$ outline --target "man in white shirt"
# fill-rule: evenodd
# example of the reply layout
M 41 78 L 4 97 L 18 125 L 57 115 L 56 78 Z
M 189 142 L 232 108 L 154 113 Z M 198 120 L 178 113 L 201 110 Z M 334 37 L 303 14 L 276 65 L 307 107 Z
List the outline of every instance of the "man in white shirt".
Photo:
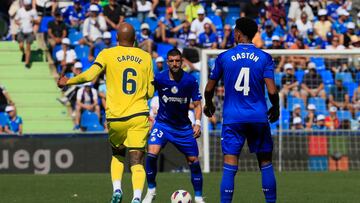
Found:
M 38 18 L 36 11 L 32 9 L 31 0 L 24 0 L 24 7 L 20 8 L 17 12 L 15 18 L 15 22 L 19 25 L 20 29 L 20 30 L 17 36 L 17 39 L 19 43 L 19 47 L 22 53 L 23 53 L 22 60 L 23 61 L 25 61 L 25 66 L 26 68 L 30 68 L 30 63 L 31 45 L 35 38 L 33 27 L 34 25 L 39 23 Z M 26 43 L 26 47 L 24 51 L 24 42 Z
M 58 63 L 59 61 L 61 68 L 61 75 L 63 75 L 67 73 L 71 73 L 72 72 L 72 68 L 76 61 L 77 57 L 76 52 L 75 53 L 74 49 L 70 49 L 70 40 L 67 38 L 63 38 L 62 41 L 62 49 L 57 52 L 56 53 L 56 59 Z
M 101 15 L 98 15 L 99 10 L 98 6 L 94 5 L 91 5 L 89 9 L 90 13 L 89 17 L 85 19 L 83 26 L 83 35 L 87 44 L 91 45 L 102 41 L 102 38 L 103 32 L 107 31 L 107 27 L 105 18 Z
M 207 22 L 208 23 L 213 26 L 212 27 L 213 32 L 216 33 L 216 29 L 212 22 L 209 18 L 205 16 L 205 10 L 203 8 L 199 8 L 197 12 L 198 16 L 191 24 L 191 32 L 195 33 L 198 36 L 206 30 L 204 30 L 204 26 Z
M 301 15 L 304 11 L 307 14 L 308 20 L 313 21 L 314 19 L 314 15 L 311 8 L 308 3 L 304 0 L 301 0 L 297 1 L 291 1 L 290 7 L 289 10 L 288 17 L 291 22 L 296 22 L 296 20 L 300 20 L 301 19 Z

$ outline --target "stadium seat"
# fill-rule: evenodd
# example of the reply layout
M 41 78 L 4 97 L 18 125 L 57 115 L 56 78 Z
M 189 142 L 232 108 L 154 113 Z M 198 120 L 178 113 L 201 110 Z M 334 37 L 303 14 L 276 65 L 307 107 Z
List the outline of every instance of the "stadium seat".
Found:
M 6 125 L 8 122 L 8 115 L 6 113 L 2 112 L 0 112 L 0 126 L 2 126 L 2 127 Z
M 339 110 L 338 112 L 337 110 L 337 115 L 340 121 L 344 120 L 348 119 L 346 120 L 351 120 L 352 118 L 351 112 L 347 110 Z
M 326 102 L 323 98 L 317 97 L 313 97 L 309 98 L 309 104 L 314 104 L 316 106 L 316 110 L 317 114 L 323 114 L 325 115 L 327 111 L 326 106 Z
M 147 23 L 149 25 L 151 32 L 154 32 L 158 26 L 158 22 L 156 18 L 154 18 L 146 17 L 145 19 L 145 23 Z
M 89 62 L 88 58 L 84 58 L 80 59 L 80 61 L 81 62 L 83 67 L 82 68 L 82 72 L 87 71 L 85 70 L 89 69 L 92 64 L 93 63 Z
M 55 61 L 56 59 L 56 51 L 57 53 L 60 49 L 61 51 L 62 46 L 61 48 L 61 45 L 57 45 L 53 48 L 52 53 L 52 57 Z
M 44 16 L 41 21 L 40 23 L 39 30 L 40 33 L 47 33 L 48 29 L 48 23 L 52 21 L 54 21 L 54 17 L 50 16 Z
M 230 14 L 226 17 L 225 22 L 225 24 L 228 24 L 232 26 L 235 25 L 236 21 L 239 17 L 239 14 L 235 15 L 230 15 Z
M 173 22 L 174 20 L 175 26 L 177 26 L 181 24 L 181 21 L 178 19 L 174 19 Z
M 323 70 L 325 71 L 321 71 L 320 74 L 322 78 L 324 85 L 333 84 L 334 84 L 334 81 L 331 71 L 327 70 Z
M 352 76 L 350 72 L 339 72 L 341 73 L 337 73 L 335 77 L 337 79 L 341 79 L 343 80 L 343 84 L 350 83 L 354 82 L 353 81 L 353 80 Z
M 276 86 L 281 87 L 282 85 L 281 84 L 281 80 L 284 74 L 283 72 L 278 72 L 280 73 L 275 73 L 275 76 L 274 77 Z
M 309 157 L 309 164 L 308 162 L 309 170 L 312 171 L 327 171 L 328 169 L 328 157 L 326 156 L 317 156 L 313 157 Z
M 85 45 L 77 45 L 74 50 L 75 50 L 76 54 L 78 59 L 88 58 L 89 53 L 90 49 L 89 46 Z
M 282 129 L 285 129 L 286 130 L 290 128 L 290 113 L 287 109 L 283 109 L 282 108 L 281 113 Z
M 229 7 L 228 15 L 232 15 L 237 14 L 239 18 L 240 16 L 240 12 L 241 10 L 239 6 L 229 6 L 228 9 Z
M 295 104 L 299 104 L 301 107 L 301 111 L 303 112 L 305 111 L 305 107 L 304 102 L 302 99 L 294 97 L 288 97 L 287 102 L 287 110 L 288 108 L 291 112 L 292 110 L 292 109 Z
M 318 71 L 322 71 L 326 69 L 325 65 L 325 61 L 324 58 L 320 57 L 310 57 L 310 61 L 314 63 L 315 63 L 316 67 L 317 72 Z
M 126 22 L 132 25 L 134 28 L 136 32 L 140 32 L 141 23 L 137 18 L 133 17 L 127 17 L 126 19 L 125 17 L 125 22 Z
M 325 85 L 324 84 L 324 89 L 326 93 L 326 94 L 330 94 L 331 88 L 335 85 L 329 84 Z
M 300 84 L 301 84 L 305 73 L 303 70 L 298 70 L 295 72 L 295 76 L 297 80 L 299 83 Z
M 344 86 L 346 86 L 348 90 L 348 95 L 349 93 L 350 99 L 351 99 L 355 90 L 358 86 L 358 84 L 353 82 L 349 82 L 351 83 L 344 83 Z
M 101 126 L 98 116 L 93 112 L 91 112 L 86 110 L 82 113 L 81 118 L 81 120 L 80 124 L 81 128 L 85 129 L 86 131 L 90 130 L 94 131 L 98 131 L 97 129 L 101 128 L 97 126 Z
M 170 50 L 174 48 L 174 46 L 170 44 L 166 43 L 157 43 L 157 51 L 158 55 L 162 56 L 165 60 L 166 59 L 167 53 Z
M 112 44 L 116 44 L 117 42 L 117 31 L 116 30 L 112 30 L 110 31 L 111 35 L 111 42 Z
M 78 41 L 83 38 L 82 32 L 76 31 L 74 32 L 70 32 L 68 37 L 70 41 L 71 45 L 78 45 Z
M 356 75 L 355 82 L 359 84 L 360 84 L 360 72 L 357 72 Z
M 356 113 L 356 118 L 360 117 L 360 111 Z
M 328 137 L 326 136 L 308 136 L 308 154 L 311 156 L 324 156 L 328 155 Z
M 210 18 L 213 24 L 215 25 L 217 31 L 218 30 L 223 30 L 223 26 L 222 21 L 220 17 L 215 15 L 209 15 L 208 18 Z
M 349 157 L 347 156 L 343 156 L 339 159 L 341 160 L 336 161 L 331 157 L 329 157 L 329 171 L 348 171 L 349 169 Z

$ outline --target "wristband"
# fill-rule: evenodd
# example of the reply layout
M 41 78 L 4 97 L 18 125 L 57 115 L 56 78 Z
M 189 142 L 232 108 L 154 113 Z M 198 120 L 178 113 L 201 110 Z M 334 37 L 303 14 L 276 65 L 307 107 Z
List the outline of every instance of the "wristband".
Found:
M 197 125 L 201 127 L 201 120 L 196 120 L 195 123 L 195 125 Z

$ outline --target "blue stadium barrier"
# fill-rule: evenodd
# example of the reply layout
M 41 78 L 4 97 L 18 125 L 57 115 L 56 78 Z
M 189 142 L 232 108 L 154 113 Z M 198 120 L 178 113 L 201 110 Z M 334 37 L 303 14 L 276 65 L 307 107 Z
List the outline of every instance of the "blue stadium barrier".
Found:
M 343 80 L 343 84 L 348 83 L 352 83 L 353 81 L 353 80 L 352 76 L 350 72 L 340 72 L 336 74 L 335 79 L 341 79 Z
M 168 51 L 174 48 L 174 46 L 170 44 L 166 43 L 157 43 L 157 51 L 158 55 L 163 57 L 165 60 L 168 52 Z
M 130 24 L 134 27 L 135 31 L 140 32 L 141 23 L 137 18 L 133 17 L 127 17 L 126 19 L 125 17 L 125 22 L 129 23 Z
M 39 30 L 40 33 L 47 33 L 48 29 L 48 23 L 52 21 L 54 21 L 54 17 L 50 16 L 43 16 L 43 17 L 40 23 Z
M 299 83 L 300 85 L 302 82 L 303 78 L 305 74 L 306 73 L 302 70 L 298 70 L 295 72 L 295 76 L 297 80 Z
M 0 112 L 0 126 L 3 127 L 6 125 L 7 125 L 8 121 L 8 115 L 4 112 Z
M 333 84 L 334 84 L 334 81 L 331 71 L 327 70 L 323 70 L 325 71 L 321 71 L 320 74 L 322 78 L 324 85 Z
M 76 54 L 78 59 L 88 58 L 90 50 L 89 46 L 85 45 L 77 45 L 74 50 L 75 50 Z
M 215 26 L 217 30 L 223 30 L 223 26 L 222 21 L 220 17 L 215 15 L 209 15 L 208 18 L 210 18 L 212 22 Z
M 326 102 L 323 98 L 317 97 L 311 97 L 309 100 L 309 104 L 314 104 L 316 107 L 316 112 L 317 114 L 321 114 L 326 115 L 327 111 L 326 106 Z
M 68 37 L 70 41 L 71 45 L 78 45 L 78 41 L 83 38 L 82 32 L 76 31 L 72 32 L 70 32 L 68 36 Z
M 340 121 L 347 119 L 347 120 L 351 120 L 352 118 L 351 112 L 347 110 L 338 110 L 337 113 L 337 115 Z
M 158 26 L 158 22 L 156 18 L 154 18 L 146 17 L 145 20 L 145 24 L 146 22 L 149 26 L 151 31 L 154 32 Z

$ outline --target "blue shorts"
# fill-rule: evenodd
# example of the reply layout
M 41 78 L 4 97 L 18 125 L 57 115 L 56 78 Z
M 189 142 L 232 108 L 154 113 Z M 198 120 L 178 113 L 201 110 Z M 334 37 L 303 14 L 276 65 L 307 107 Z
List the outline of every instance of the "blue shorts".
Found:
M 191 156 L 195 156 L 197 157 L 199 153 L 198 148 L 198 146 L 196 140 L 193 136 L 193 130 L 191 126 L 188 127 L 190 128 L 182 129 L 176 129 L 167 125 L 163 123 L 155 122 L 155 123 L 151 131 L 148 141 L 148 145 L 161 145 L 161 147 L 164 147 L 167 143 L 168 141 L 172 143 L 179 151 L 188 157 Z
M 233 124 L 224 124 L 222 128 L 221 140 L 222 150 L 224 155 L 228 154 L 229 155 L 239 155 L 246 140 L 247 140 L 249 149 L 251 153 L 272 152 L 273 148 L 273 142 L 271 136 L 270 127 L 268 123 L 235 123 Z

